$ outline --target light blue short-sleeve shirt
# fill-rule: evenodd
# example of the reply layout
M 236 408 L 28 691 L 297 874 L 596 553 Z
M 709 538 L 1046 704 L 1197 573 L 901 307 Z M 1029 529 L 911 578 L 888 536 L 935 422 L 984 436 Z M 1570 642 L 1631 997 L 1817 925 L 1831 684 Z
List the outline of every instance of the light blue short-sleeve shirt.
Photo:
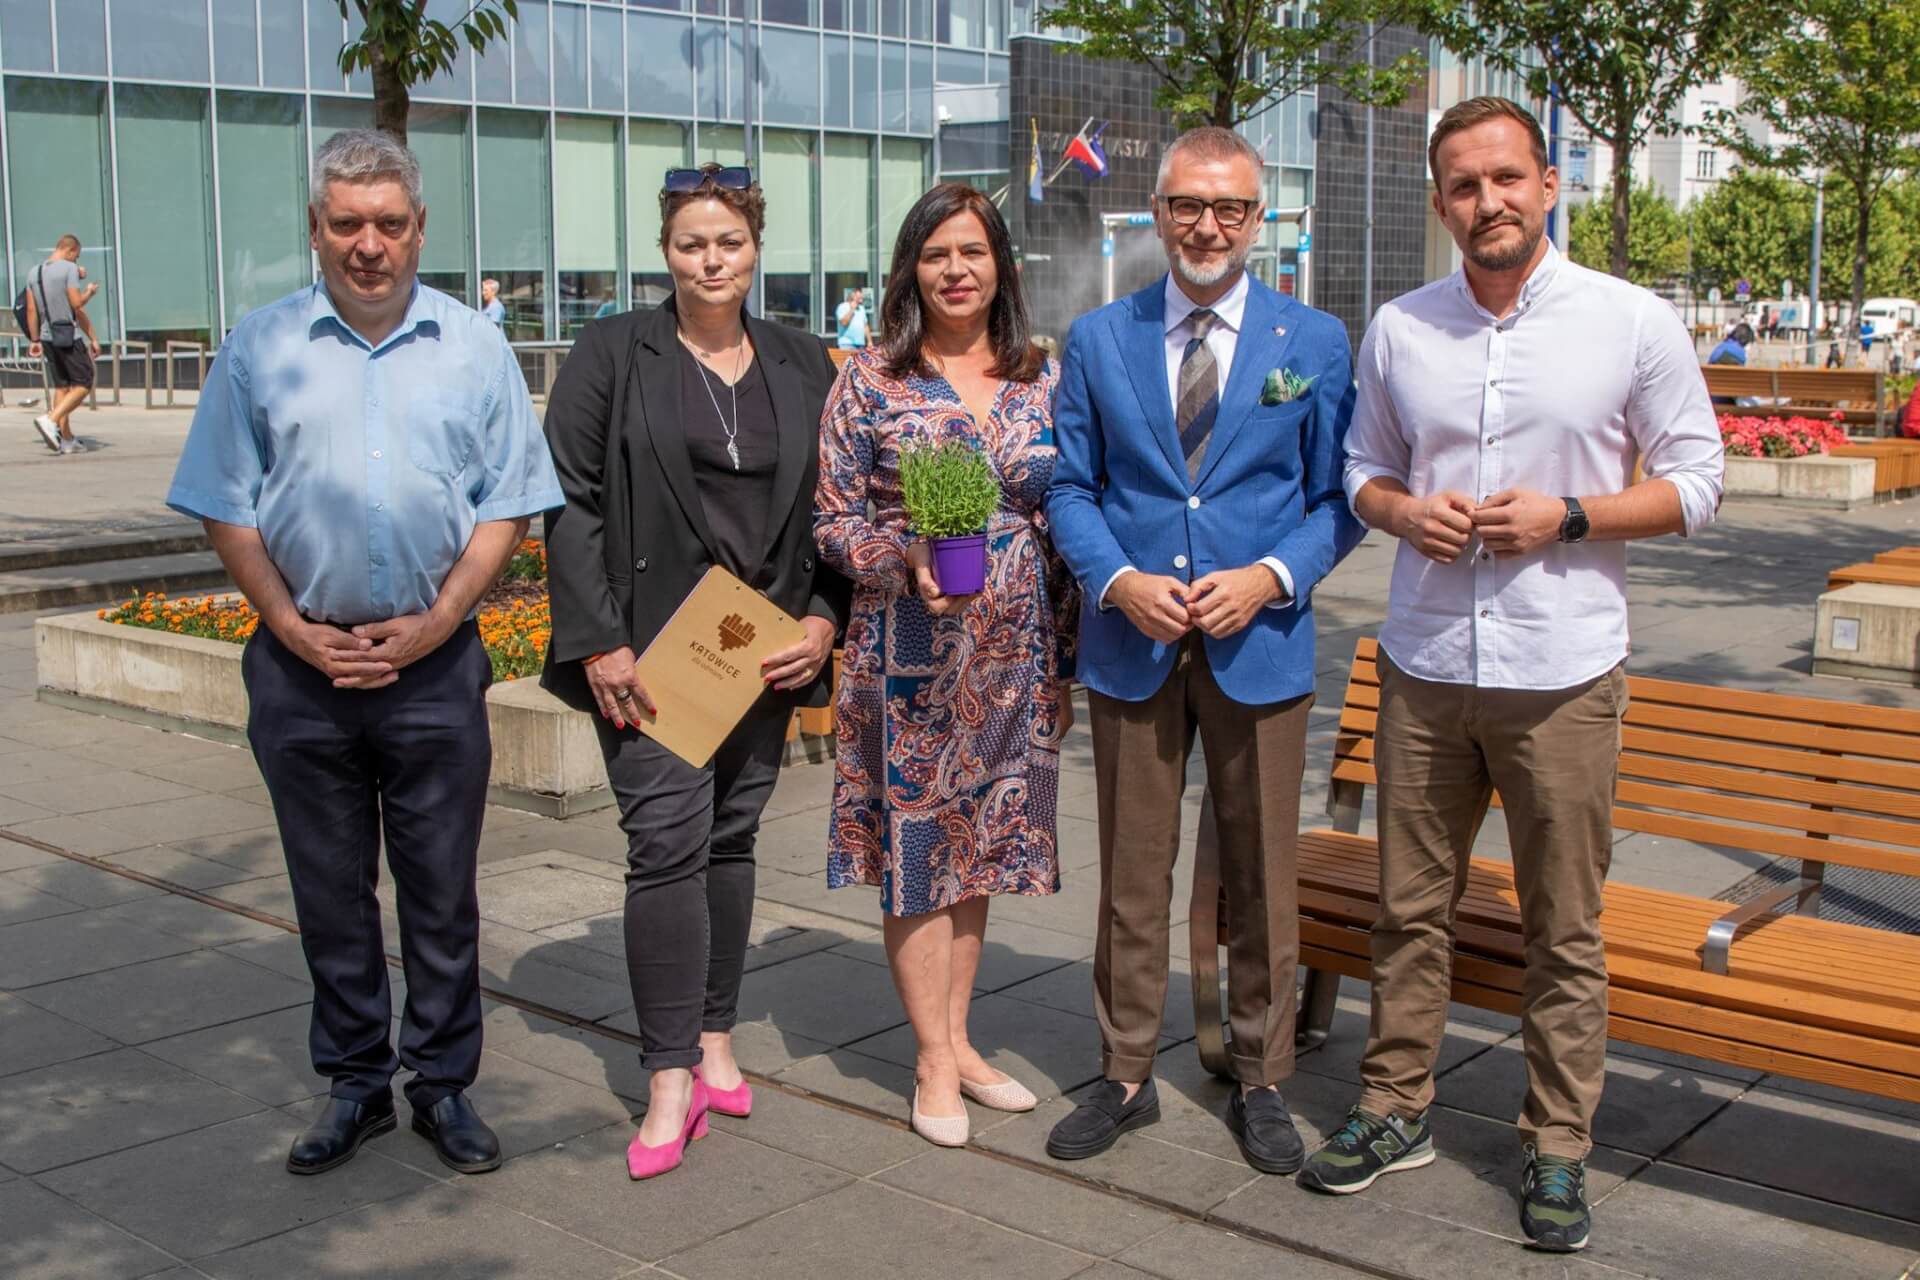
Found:
M 247 315 L 228 337 L 208 375 L 166 502 L 191 517 L 258 529 L 300 612 L 315 620 L 351 625 L 422 612 L 431 606 L 479 522 L 525 517 L 563 504 L 564 498 L 517 360 L 499 329 L 477 312 L 420 284 L 400 326 L 376 347 L 351 331 L 319 283 Z

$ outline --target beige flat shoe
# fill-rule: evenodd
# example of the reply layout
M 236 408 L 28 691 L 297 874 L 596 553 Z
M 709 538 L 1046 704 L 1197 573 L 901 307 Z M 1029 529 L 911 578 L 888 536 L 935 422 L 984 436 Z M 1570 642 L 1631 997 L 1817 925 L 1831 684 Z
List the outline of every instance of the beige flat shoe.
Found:
M 922 1113 L 918 1106 L 918 1092 L 916 1088 L 912 1101 L 910 1121 L 912 1129 L 923 1138 L 936 1146 L 947 1147 L 964 1147 L 968 1142 L 970 1131 L 970 1118 L 964 1112 L 957 1116 L 929 1116 Z
M 987 1085 L 978 1084 L 961 1078 L 958 1085 L 964 1096 L 986 1107 L 1003 1112 L 1026 1112 L 1036 1108 L 1038 1100 L 1034 1092 L 1010 1077 L 998 1083 Z

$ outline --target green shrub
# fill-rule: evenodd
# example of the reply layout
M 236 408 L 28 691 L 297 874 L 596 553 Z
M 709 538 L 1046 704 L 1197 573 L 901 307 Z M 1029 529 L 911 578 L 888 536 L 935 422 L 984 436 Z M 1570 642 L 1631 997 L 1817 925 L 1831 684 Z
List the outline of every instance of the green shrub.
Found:
M 1000 500 L 1000 485 L 986 456 L 969 441 L 951 440 L 936 444 L 909 442 L 902 447 L 900 464 L 903 499 L 916 533 L 929 538 L 963 537 L 984 531 Z

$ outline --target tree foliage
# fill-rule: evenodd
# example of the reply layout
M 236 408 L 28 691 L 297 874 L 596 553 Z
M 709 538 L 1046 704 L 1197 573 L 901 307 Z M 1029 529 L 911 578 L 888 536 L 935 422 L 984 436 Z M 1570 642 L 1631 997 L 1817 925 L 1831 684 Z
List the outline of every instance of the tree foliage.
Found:
M 1782 281 L 1790 281 L 1795 293 L 1803 293 L 1809 284 L 1813 187 L 1770 170 L 1737 170 L 1687 208 L 1692 235 L 1693 282 L 1700 291 L 1716 286 L 1730 297 L 1737 280 L 1748 279 L 1756 297 L 1775 297 Z M 1872 211 L 1865 296 L 1920 297 L 1920 177 L 1889 181 L 1881 190 Z M 1848 189 L 1842 178 L 1828 177 L 1825 236 L 1835 244 L 1852 244 L 1858 217 L 1845 195 Z M 1828 301 L 1847 295 L 1853 264 L 1848 254 L 1823 254 L 1821 292 Z
M 1753 22 L 1735 67 L 1753 94 L 1735 110 L 1722 111 L 1713 131 L 1748 164 L 1806 178 L 1821 169 L 1840 179 L 1842 199 L 1829 190 L 1829 224 L 1833 243 L 1851 245 L 1849 290 L 1856 318 L 1874 270 L 1873 225 L 1879 197 L 1896 174 L 1920 169 L 1920 7 L 1911 0 L 1786 0 L 1763 20 Z M 1834 236 L 1844 210 L 1848 238 Z
M 411 88 L 441 73 L 451 73 L 463 43 L 480 54 L 490 42 L 506 39 L 508 22 L 517 20 L 517 0 L 472 0 L 470 9 L 450 24 L 427 16 L 428 0 L 335 0 L 344 18 L 360 18 L 360 35 L 340 48 L 337 61 L 345 74 L 367 71 L 373 81 L 376 127 L 405 144 Z
M 1076 29 L 1083 37 L 1076 49 L 1087 56 L 1122 60 L 1148 67 L 1160 82 L 1155 104 L 1172 113 L 1183 127 L 1202 123 L 1231 127 L 1256 117 L 1298 93 L 1332 85 L 1362 104 L 1389 106 L 1401 103 L 1426 74 L 1424 57 L 1409 52 L 1380 67 L 1368 65 L 1366 23 L 1424 23 L 1427 0 L 1308 0 L 1304 13 L 1268 0 L 1061 0 L 1043 15 L 1049 26 Z
M 1633 283 L 1649 287 L 1685 277 L 1688 263 L 1687 224 L 1671 201 L 1649 183 L 1633 188 L 1630 194 L 1630 218 L 1626 278 Z M 1574 210 L 1569 226 L 1570 254 L 1577 263 L 1605 271 L 1612 270 L 1612 242 L 1613 212 L 1610 203 L 1589 201 Z
M 1630 229 L 1634 187 L 1630 157 L 1650 135 L 1677 131 L 1677 114 L 1688 90 L 1721 74 L 1747 12 L 1758 0 L 1474 0 L 1470 14 L 1448 17 L 1437 32 L 1450 47 L 1483 57 L 1493 64 L 1526 75 L 1531 92 L 1544 98 L 1555 88 L 1564 108 L 1612 151 L 1613 165 L 1607 267 L 1615 276 L 1630 276 Z

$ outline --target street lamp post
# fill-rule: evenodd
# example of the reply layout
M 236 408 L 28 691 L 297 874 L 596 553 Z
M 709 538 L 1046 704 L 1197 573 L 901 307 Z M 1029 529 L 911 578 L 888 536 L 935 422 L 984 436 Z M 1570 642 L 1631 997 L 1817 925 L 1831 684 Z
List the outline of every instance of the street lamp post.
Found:
M 1808 333 L 1806 359 L 1810 367 L 1817 366 L 1816 350 L 1821 309 L 1821 264 L 1824 212 L 1824 169 L 1815 173 L 1816 197 L 1812 230 Z

